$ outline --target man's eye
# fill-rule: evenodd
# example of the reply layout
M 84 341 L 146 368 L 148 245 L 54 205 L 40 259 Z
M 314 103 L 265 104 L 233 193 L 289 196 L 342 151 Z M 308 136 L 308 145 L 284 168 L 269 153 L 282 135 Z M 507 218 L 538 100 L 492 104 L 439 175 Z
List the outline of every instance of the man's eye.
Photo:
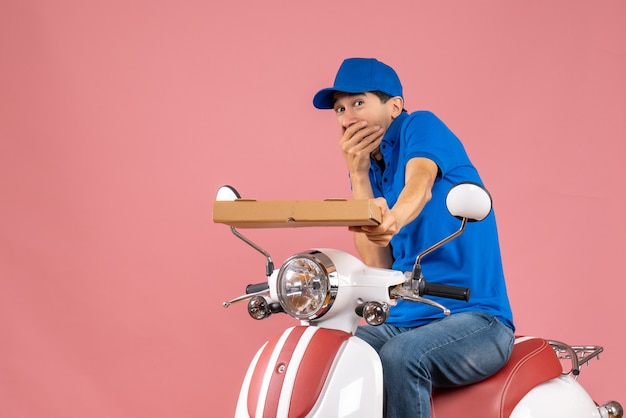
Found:
M 336 113 L 338 114 L 342 113 L 345 109 L 344 107 L 336 107 L 335 110 Z
M 363 105 L 364 103 L 364 101 L 362 100 L 357 100 L 354 102 L 354 106 L 358 106 L 356 107 Z

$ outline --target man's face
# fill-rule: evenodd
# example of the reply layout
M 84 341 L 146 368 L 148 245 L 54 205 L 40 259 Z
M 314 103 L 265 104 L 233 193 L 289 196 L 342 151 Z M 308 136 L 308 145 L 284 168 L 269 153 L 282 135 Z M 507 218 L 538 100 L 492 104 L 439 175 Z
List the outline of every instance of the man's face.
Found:
M 402 107 L 398 108 L 397 101 L 392 99 L 383 104 L 379 97 L 371 92 L 353 94 L 345 93 L 335 93 L 334 109 L 339 125 L 343 131 L 350 126 L 358 122 L 366 121 L 368 126 L 372 126 L 379 125 L 385 132 L 393 120 L 399 113 Z

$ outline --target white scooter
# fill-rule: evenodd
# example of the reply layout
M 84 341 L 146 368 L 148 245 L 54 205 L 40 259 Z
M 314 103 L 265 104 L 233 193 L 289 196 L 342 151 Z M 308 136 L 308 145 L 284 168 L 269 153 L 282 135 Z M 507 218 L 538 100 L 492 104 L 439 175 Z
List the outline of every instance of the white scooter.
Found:
M 452 187 L 445 202 L 451 214 L 462 220 L 460 229 L 418 255 L 412 273 L 368 267 L 352 255 L 333 249 L 317 249 L 292 255 L 276 272 L 268 253 L 240 233 L 231 225 L 232 232 L 266 257 L 267 282 L 248 286 L 245 295 L 224 303 L 224 307 L 248 299 L 248 313 L 255 319 L 264 319 L 275 313 L 285 313 L 299 320 L 299 324 L 275 336 L 259 349 L 246 372 L 236 408 L 235 417 L 316 417 L 323 418 L 346 417 L 383 417 L 383 384 L 381 363 L 375 350 L 353 334 L 362 319 L 372 325 L 380 325 L 386 320 L 390 306 L 395 305 L 398 299 L 429 304 L 449 315 L 449 309 L 423 296 L 430 295 L 469 300 L 469 290 L 427 282 L 421 274 L 421 258 L 464 232 L 467 221 L 480 221 L 490 213 L 492 204 L 490 196 L 483 188 L 471 183 L 465 183 Z M 497 374 L 479 383 L 450 390 L 433 390 L 431 416 L 435 418 L 465 417 L 470 418 L 623 418 L 623 407 L 613 400 L 598 406 L 576 380 L 581 366 L 595 357 L 604 349 L 598 346 L 574 346 L 534 337 L 517 337 L 511 359 Z M 233 188 L 224 186 L 218 192 L 216 201 L 235 201 L 241 198 Z M 571 370 L 563 371 L 563 359 L 571 362 Z

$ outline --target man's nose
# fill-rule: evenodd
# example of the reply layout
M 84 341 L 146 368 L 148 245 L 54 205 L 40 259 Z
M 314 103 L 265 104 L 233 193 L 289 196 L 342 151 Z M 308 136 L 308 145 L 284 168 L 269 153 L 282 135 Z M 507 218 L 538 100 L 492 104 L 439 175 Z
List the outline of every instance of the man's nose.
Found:
M 352 112 L 348 110 L 345 110 L 342 116 L 342 121 L 341 121 L 343 128 L 347 128 L 356 123 L 359 121 L 356 117 L 355 113 Z

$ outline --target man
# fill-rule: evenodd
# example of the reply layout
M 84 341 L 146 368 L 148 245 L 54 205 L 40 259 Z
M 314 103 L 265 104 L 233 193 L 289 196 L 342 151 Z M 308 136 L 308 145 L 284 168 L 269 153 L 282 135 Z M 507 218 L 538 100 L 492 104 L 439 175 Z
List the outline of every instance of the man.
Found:
M 340 127 L 340 147 L 348 169 L 354 199 L 372 199 L 382 210 L 381 225 L 353 228 L 357 250 L 365 263 L 371 266 L 411 271 L 418 253 L 459 229 L 459 221 L 447 212 L 444 200 L 449 189 L 458 182 L 468 181 L 483 184 L 459 139 L 430 111 L 418 111 L 410 114 L 405 110 L 401 83 L 393 68 L 375 59 L 350 57 L 341 64 L 332 87 L 320 90 L 313 98 L 314 107 L 321 109 L 333 109 Z M 503 274 L 495 217 L 493 211 L 484 221 L 469 224 L 461 236 L 426 256 L 422 261 L 422 272 L 429 281 L 471 288 L 470 302 L 433 298 L 451 309 L 452 315 L 445 317 L 441 311 L 425 304 L 401 301 L 391 309 L 388 321 L 379 327 L 361 326 L 355 334 L 377 349 L 383 365 L 385 390 L 385 413 L 387 417 L 429 417 L 432 387 L 452 387 L 474 383 L 492 375 L 506 363 L 512 350 L 514 327 Z

